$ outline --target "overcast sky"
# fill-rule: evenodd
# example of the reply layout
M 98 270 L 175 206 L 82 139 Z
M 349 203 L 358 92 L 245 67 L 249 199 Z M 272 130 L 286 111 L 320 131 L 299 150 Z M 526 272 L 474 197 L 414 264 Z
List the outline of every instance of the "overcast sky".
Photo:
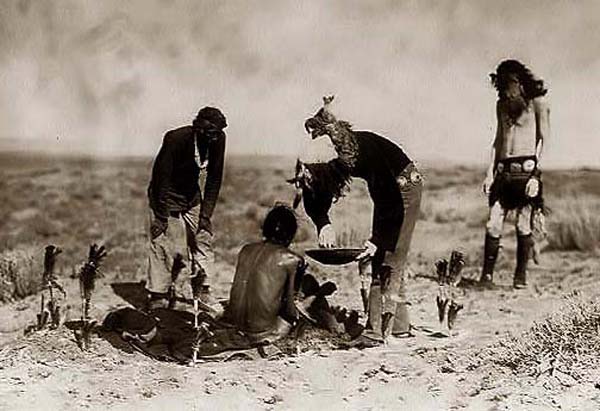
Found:
M 306 152 L 309 141 L 302 127 L 304 119 L 318 109 L 323 94 L 335 93 L 338 116 L 353 122 L 355 128 L 376 131 L 402 144 L 414 158 L 427 162 L 440 157 L 460 164 L 485 162 L 493 134 L 495 93 L 487 76 L 503 58 L 521 58 L 550 88 L 552 140 L 548 142 L 547 163 L 554 165 L 600 165 L 600 145 L 595 134 L 600 127 L 600 1 L 352 1 L 185 1 L 181 0 L 95 1 L 66 0 L 48 1 L 3 0 L 0 6 L 0 137 L 37 149 L 72 150 L 104 154 L 155 154 L 167 129 L 190 123 L 197 110 L 207 104 L 221 107 L 229 119 L 227 152 L 294 155 Z

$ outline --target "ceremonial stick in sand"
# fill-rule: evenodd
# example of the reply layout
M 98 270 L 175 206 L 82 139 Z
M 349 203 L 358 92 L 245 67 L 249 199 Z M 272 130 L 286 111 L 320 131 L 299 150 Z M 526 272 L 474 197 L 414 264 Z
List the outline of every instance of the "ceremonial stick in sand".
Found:
M 57 327 L 60 326 L 61 319 L 60 312 L 60 307 L 53 291 L 55 288 L 63 294 L 63 297 L 66 297 L 66 293 L 63 287 L 58 283 L 58 279 L 55 275 L 55 268 L 56 258 L 62 251 L 60 248 L 53 245 L 49 245 L 45 248 L 44 265 L 44 271 L 42 275 L 41 311 L 38 315 L 38 329 L 42 329 L 46 324 L 49 316 L 53 327 Z M 48 290 L 50 299 L 46 307 L 44 294 L 44 290 Z
M 360 282 L 361 286 L 360 289 L 360 293 L 362 301 L 365 314 L 368 314 L 369 300 L 369 288 L 371 280 L 372 272 L 372 267 L 370 259 L 364 259 L 358 262 Z
M 107 253 L 105 247 L 92 244 L 89 249 L 88 260 L 83 266 L 80 271 L 79 277 L 81 298 L 82 302 L 82 312 L 81 329 L 80 342 L 83 350 L 87 350 L 90 345 L 90 338 L 91 330 L 96 321 L 90 320 L 89 315 L 92 294 L 95 288 L 95 282 L 97 277 L 101 275 L 100 266 Z
M 189 365 L 195 365 L 198 361 L 198 353 L 200 345 L 207 339 L 213 337 L 214 333 L 209 329 L 209 324 L 205 322 L 201 322 L 196 329 L 196 333 L 194 343 L 192 347 L 192 359 Z
M 461 251 L 454 250 L 451 254 L 450 263 L 445 259 L 441 259 L 436 261 L 435 265 L 437 273 L 439 288 L 436 298 L 436 303 L 438 311 L 438 319 L 440 324 L 441 332 L 448 335 L 453 327 L 458 313 L 464 306 L 456 302 L 454 289 L 461 280 L 461 272 L 465 264 L 464 255 Z
M 186 265 L 183 260 L 183 255 L 177 252 L 174 257 L 173 263 L 171 269 L 171 284 L 169 287 L 167 295 L 168 299 L 168 309 L 174 309 L 177 300 L 176 293 L 176 286 L 175 284 L 181 272 Z

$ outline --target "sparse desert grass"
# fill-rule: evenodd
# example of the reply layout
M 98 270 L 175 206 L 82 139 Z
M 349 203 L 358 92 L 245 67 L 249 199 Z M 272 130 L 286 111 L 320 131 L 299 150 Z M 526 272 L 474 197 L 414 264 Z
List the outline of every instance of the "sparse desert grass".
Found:
M 529 330 L 520 335 L 511 337 L 501 341 L 488 353 L 496 363 L 509 368 L 517 372 L 537 376 L 546 372 L 552 372 L 559 371 L 577 379 L 585 375 L 587 371 L 597 368 L 600 364 L 598 353 L 600 349 L 600 298 L 589 299 L 581 295 L 574 294 L 566 298 L 563 306 L 543 320 L 535 323 Z
M 448 224 L 457 223 L 464 224 L 470 227 L 483 227 L 487 214 L 487 208 L 486 199 L 481 195 L 479 195 L 471 186 L 471 190 L 461 185 L 462 186 L 452 186 L 435 190 L 427 189 L 422 198 L 421 213 L 421 219 L 428 221 L 432 221 L 438 224 Z
M 549 218 L 549 249 L 568 251 L 592 251 L 598 248 L 600 244 L 600 198 L 587 195 L 588 196 L 570 194 L 552 203 L 552 212 Z
M 34 247 L 27 247 L 27 248 L 15 250 L 6 250 L 0 253 L 0 302 L 8 302 L 34 294 L 38 292 L 41 282 L 41 261 L 38 257 L 39 251 Z
M 452 187 L 477 187 L 482 183 L 484 176 L 482 169 L 470 167 L 456 166 L 458 167 L 448 167 L 436 169 L 434 168 L 420 168 L 424 175 L 425 183 L 425 188 L 430 191 L 434 191 L 451 188 Z
M 0 252 L 11 250 L 27 250 L 35 246 L 35 252 L 41 251 L 46 244 L 55 244 L 65 250 L 57 263 L 57 271 L 70 274 L 93 242 L 105 244 L 109 252 L 104 268 L 108 279 L 115 272 L 122 281 L 141 280 L 147 263 L 148 238 L 146 232 L 149 215 L 146 193 L 151 167 L 151 159 L 135 159 L 106 161 L 70 158 L 19 156 L 0 153 Z M 292 176 L 295 159 L 229 157 L 227 162 L 221 194 L 213 219 L 216 259 L 233 266 L 242 244 L 260 239 L 260 225 L 269 208 L 278 201 L 290 203 L 294 196 L 294 188 L 284 181 Z M 483 230 L 487 211 L 486 202 L 480 191 L 482 169 L 461 167 L 436 170 L 422 167 L 426 176 L 421 215 L 431 227 L 452 228 L 460 230 Z M 353 182 L 350 190 L 332 209 L 331 218 L 338 235 L 338 244 L 349 247 L 360 247 L 371 234 L 372 203 L 368 196 L 366 184 L 357 179 Z M 583 169 L 574 181 L 570 172 L 546 172 L 546 191 L 552 197 L 548 203 L 556 212 L 549 220 L 551 232 L 563 206 L 555 204 L 558 200 L 555 195 L 566 180 L 578 189 L 590 191 L 589 198 L 597 199 L 600 173 Z M 297 210 L 299 229 L 293 246 L 299 251 L 316 245 L 316 235 L 314 227 L 301 206 Z M 566 248 L 567 240 L 561 240 L 560 249 Z M 566 230 L 557 226 L 561 234 Z

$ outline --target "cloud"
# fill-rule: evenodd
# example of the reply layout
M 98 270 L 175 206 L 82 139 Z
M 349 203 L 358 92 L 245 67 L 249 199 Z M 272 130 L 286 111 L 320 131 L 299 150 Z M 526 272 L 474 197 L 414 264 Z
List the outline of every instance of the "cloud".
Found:
M 598 83 L 600 6 L 597 2 L 481 1 L 432 2 L 290 1 L 228 1 L 140 0 L 129 2 L 60 0 L 53 2 L 14 1 L 0 5 L 0 135 L 57 145 L 57 149 L 116 154 L 154 154 L 166 129 L 189 123 L 201 105 L 220 105 L 230 120 L 228 152 L 296 155 L 308 143 L 302 127 L 303 119 L 317 110 L 322 94 L 336 93 L 339 112 L 358 127 L 378 131 L 403 144 L 414 157 L 425 160 L 439 158 L 460 162 L 484 162 L 493 133 L 494 90 L 489 86 L 487 75 L 503 57 L 519 57 L 549 82 L 552 106 L 553 140 L 548 147 L 548 160 L 556 164 L 599 164 L 594 136 L 600 122 L 596 115 L 600 105 L 594 85 Z

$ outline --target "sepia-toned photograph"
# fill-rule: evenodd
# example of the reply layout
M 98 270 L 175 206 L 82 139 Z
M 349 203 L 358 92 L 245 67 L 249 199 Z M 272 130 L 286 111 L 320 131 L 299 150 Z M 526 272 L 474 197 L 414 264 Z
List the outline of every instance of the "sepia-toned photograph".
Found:
M 0 410 L 219 410 L 600 411 L 600 81 L 600 2 L 592 0 L 326 0 L 0 0 Z

